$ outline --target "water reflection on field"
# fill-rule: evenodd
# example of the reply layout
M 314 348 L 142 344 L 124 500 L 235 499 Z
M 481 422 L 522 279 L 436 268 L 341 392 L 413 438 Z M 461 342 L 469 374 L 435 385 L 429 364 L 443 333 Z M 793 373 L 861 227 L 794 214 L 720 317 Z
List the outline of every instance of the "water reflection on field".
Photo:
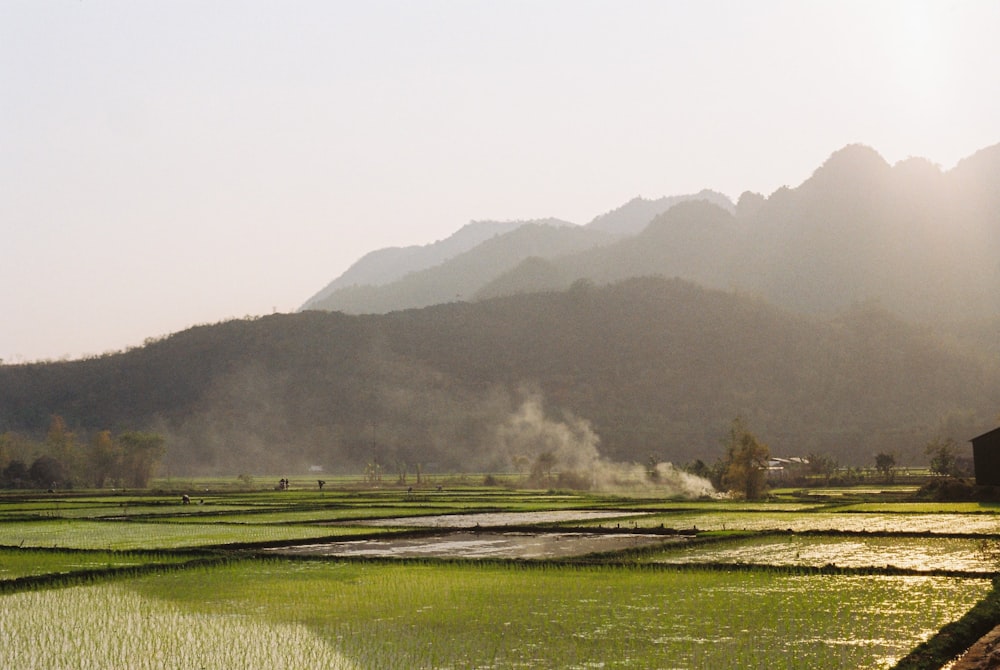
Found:
M 556 510 L 552 511 L 455 514 L 418 516 L 366 520 L 364 525 L 373 526 L 456 528 L 518 526 L 538 524 L 578 522 L 610 519 L 615 518 L 631 517 L 642 513 L 617 511 L 583 510 Z
M 275 553 L 335 556 L 364 556 L 406 558 L 422 557 L 475 559 L 480 558 L 513 558 L 528 559 L 561 558 L 601 552 L 618 551 L 642 547 L 684 542 L 685 538 L 653 535 L 615 533 L 611 534 L 583 533 L 548 533 L 478 532 L 458 531 L 415 538 L 385 538 L 298 545 L 270 550 Z
M 807 566 L 821 566 L 832 565 L 851 568 L 878 568 L 891 567 L 916 570 L 945 570 L 987 572 L 997 569 L 995 561 L 983 555 L 977 540 L 957 538 L 866 537 L 856 538 L 831 537 L 789 536 L 747 539 L 708 545 L 682 547 L 654 556 L 650 560 L 660 563 L 734 563 Z
M 772 530 L 789 530 L 797 532 L 818 531 L 967 534 L 972 535 L 1000 535 L 1000 516 L 989 514 L 916 514 L 820 512 L 793 513 L 730 512 L 690 513 L 686 512 L 655 514 L 636 520 L 638 527 L 658 527 L 662 525 L 678 529 L 767 531 Z

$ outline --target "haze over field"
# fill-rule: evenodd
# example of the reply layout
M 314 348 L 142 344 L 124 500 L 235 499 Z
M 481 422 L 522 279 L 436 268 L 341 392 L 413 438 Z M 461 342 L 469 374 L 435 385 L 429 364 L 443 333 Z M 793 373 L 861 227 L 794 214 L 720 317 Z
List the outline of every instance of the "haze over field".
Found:
M 202 323 L 253 314 L 293 311 L 360 257 L 382 247 L 426 244 L 446 238 L 471 220 L 558 219 L 582 225 L 640 195 L 654 199 L 712 189 L 734 201 L 746 190 L 769 196 L 784 185 L 799 186 L 835 151 L 853 142 L 871 146 L 891 164 L 919 155 L 949 170 L 961 159 L 999 141 L 1000 93 L 988 84 L 1000 65 L 1000 46 L 994 38 L 1000 6 L 992 2 L 563 2 L 212 2 L 0 3 L 0 84 L 0 211 L 6 260 L 0 266 L 0 359 L 9 362 L 103 353 Z

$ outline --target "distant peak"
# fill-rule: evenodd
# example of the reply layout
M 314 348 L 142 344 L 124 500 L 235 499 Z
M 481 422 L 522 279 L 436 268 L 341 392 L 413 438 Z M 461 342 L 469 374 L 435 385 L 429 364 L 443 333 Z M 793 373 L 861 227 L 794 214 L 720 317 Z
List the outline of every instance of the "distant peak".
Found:
M 1000 171 L 1000 144 L 996 144 L 977 151 L 973 154 L 959 161 L 952 172 L 959 174 L 970 173 L 978 173 L 991 176 Z
M 806 184 L 819 185 L 841 185 L 860 180 L 869 180 L 889 173 L 891 166 L 877 151 L 867 145 L 859 144 L 851 144 L 833 153 L 813 174 Z
M 872 167 L 880 169 L 890 167 L 888 163 L 875 149 L 863 144 L 850 144 L 839 150 L 834 152 L 817 171 L 821 171 L 825 169 L 835 169 L 841 167 L 855 168 L 860 167 Z
M 925 158 L 913 157 L 899 161 L 895 164 L 892 169 L 897 178 L 908 181 L 918 183 L 931 183 L 935 180 L 941 178 L 943 174 L 941 168 Z

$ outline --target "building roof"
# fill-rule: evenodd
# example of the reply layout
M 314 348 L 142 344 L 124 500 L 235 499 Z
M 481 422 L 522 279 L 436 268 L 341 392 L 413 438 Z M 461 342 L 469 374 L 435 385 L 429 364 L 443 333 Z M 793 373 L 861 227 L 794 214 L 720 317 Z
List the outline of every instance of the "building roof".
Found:
M 974 443 L 982 438 L 990 437 L 996 434 L 1000 435 L 1000 427 L 991 430 L 978 436 L 971 438 L 970 441 Z

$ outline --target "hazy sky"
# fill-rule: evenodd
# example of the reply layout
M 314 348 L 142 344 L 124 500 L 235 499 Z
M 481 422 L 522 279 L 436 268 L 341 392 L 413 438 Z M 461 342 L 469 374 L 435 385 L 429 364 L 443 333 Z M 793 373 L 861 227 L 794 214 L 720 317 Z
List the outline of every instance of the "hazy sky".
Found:
M 7 362 L 96 354 L 141 344 L 144 339 L 234 317 L 292 311 L 366 252 L 386 246 L 424 244 L 446 237 L 472 219 L 560 218 L 582 224 L 638 195 L 651 198 L 713 188 L 735 199 L 746 189 L 764 193 L 805 180 L 832 152 L 854 141 L 871 145 L 890 162 L 921 155 L 945 167 L 999 140 L 1000 2 L 861 2 L 494 0 L 196 1 L 0 0 L 0 357 Z

